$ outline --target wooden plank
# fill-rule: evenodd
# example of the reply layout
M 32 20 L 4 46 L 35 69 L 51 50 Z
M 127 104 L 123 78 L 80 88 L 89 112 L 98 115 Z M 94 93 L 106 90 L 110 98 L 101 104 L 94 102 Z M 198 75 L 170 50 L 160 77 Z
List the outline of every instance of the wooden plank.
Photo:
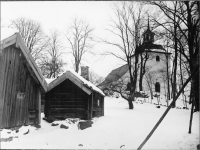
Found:
M 8 64 L 7 68 L 8 66 L 7 82 L 5 94 L 6 105 L 4 105 L 5 109 L 6 121 L 5 119 L 6 123 L 5 121 L 6 124 L 6 127 L 10 127 L 10 111 L 9 113 L 11 100 L 10 98 L 12 94 L 11 92 L 12 86 L 13 69 L 13 67 L 12 69 L 13 65 L 12 61 L 14 56 L 13 50 L 14 49 L 10 46 L 8 50 L 7 49 L 8 54 L 7 52 L 8 56 L 8 60 L 7 62 Z
M 17 66 L 18 65 L 17 62 L 17 53 L 14 49 L 13 47 L 12 50 L 13 48 L 12 52 L 14 55 L 12 59 L 11 60 L 11 71 L 12 69 L 11 77 L 12 75 L 11 82 L 11 87 L 10 98 L 9 111 L 8 109 L 9 113 L 9 126 L 12 127 L 14 126 L 13 121 L 13 116 L 12 114 L 13 108 L 15 104 L 15 99 L 16 89 L 17 69 L 18 69 Z
M 90 103 L 89 108 L 89 120 L 91 120 L 93 116 L 92 117 L 93 109 L 93 93 L 92 95 L 91 93 L 90 98 L 89 105 Z
M 104 116 L 104 97 L 102 97 L 102 105 L 101 103 L 102 109 L 102 116 Z
M 6 127 L 6 123 L 7 119 L 6 116 L 7 118 L 6 113 L 7 102 L 6 99 L 6 92 L 8 77 L 9 63 L 8 64 L 9 60 L 9 56 L 8 51 L 4 51 L 5 65 L 5 73 L 4 77 L 3 92 L 3 98 L 4 102 L 3 111 L 3 116 L 2 121 L 3 119 L 2 124 L 3 122 L 3 127 Z M 9 49 L 8 47 L 7 49 Z
M 51 108 L 64 108 L 62 109 L 69 108 L 81 108 L 85 109 L 85 105 L 52 105 Z
M 14 72 L 13 76 L 14 74 L 13 80 L 12 95 L 11 100 L 12 98 L 12 105 L 10 107 L 10 112 L 11 126 L 15 126 L 14 121 L 15 118 L 13 117 L 15 116 L 16 102 L 17 89 L 17 85 L 18 79 L 17 81 L 18 77 L 17 79 L 18 75 L 18 71 L 19 61 L 19 52 L 17 51 L 15 51 L 16 55 L 15 54 L 15 59 L 13 60 L 15 64 L 14 68 Z
M 16 45 L 18 48 L 19 46 L 22 51 L 26 59 L 34 72 L 40 83 L 44 90 L 47 91 L 47 84 L 39 69 L 36 64 L 31 55 L 28 49 L 24 43 L 19 33 L 17 33 L 17 40 Z
M 82 104 L 83 105 L 87 102 L 85 101 L 52 101 L 52 98 L 51 100 L 51 104 L 57 104 L 66 105 L 70 104 L 68 105 L 73 104 Z
M 42 123 L 41 122 L 41 92 L 39 88 L 38 89 L 38 94 L 39 92 L 38 97 L 38 124 Z
M 24 64 L 24 59 L 22 56 L 22 67 L 21 65 L 22 69 L 21 78 L 22 79 L 21 86 L 21 91 L 25 96 L 26 85 L 26 79 L 25 81 L 26 77 L 26 74 L 27 70 Z M 23 125 L 25 121 L 25 108 L 26 110 L 25 105 L 25 97 L 22 99 L 21 100 L 21 116 L 20 114 L 21 118 L 20 121 L 20 125 Z
M 30 92 L 30 76 L 27 75 L 26 80 L 26 92 L 25 90 L 26 95 L 25 99 L 26 105 L 26 112 L 25 110 L 26 118 L 25 116 L 26 120 L 25 118 L 25 124 L 29 125 L 28 124 L 29 120 L 29 114 L 28 116 L 29 113 L 28 108 L 29 104 L 28 106 L 29 102 Z M 28 72 L 27 73 L 28 75 Z
M 0 128 L 3 128 L 3 110 L 4 102 L 3 95 L 3 91 L 4 83 L 3 85 L 4 81 L 4 76 L 5 70 L 4 72 L 5 68 L 5 62 L 4 55 L 3 51 L 0 51 Z

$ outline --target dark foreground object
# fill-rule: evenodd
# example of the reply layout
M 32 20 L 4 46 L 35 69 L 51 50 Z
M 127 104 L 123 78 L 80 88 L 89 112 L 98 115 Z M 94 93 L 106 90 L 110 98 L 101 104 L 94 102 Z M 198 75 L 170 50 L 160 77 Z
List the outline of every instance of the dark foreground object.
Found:
M 84 122 L 79 122 L 79 129 L 83 130 L 89 127 L 92 127 L 93 122 L 89 120 Z

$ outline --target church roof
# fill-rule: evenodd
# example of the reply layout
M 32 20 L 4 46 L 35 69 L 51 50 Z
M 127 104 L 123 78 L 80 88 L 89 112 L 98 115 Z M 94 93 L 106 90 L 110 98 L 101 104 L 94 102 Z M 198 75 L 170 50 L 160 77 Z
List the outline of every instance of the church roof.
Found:
M 108 84 L 118 80 L 119 79 L 127 72 L 129 68 L 128 69 L 128 64 L 126 64 L 113 70 L 107 75 L 105 79 L 99 86 L 104 86 Z

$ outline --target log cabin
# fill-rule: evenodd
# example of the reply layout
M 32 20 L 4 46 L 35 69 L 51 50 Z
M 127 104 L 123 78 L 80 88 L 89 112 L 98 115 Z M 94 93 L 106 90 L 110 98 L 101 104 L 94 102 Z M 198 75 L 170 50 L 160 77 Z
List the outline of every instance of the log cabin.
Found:
M 41 91 L 45 92 L 47 89 L 47 84 L 35 62 L 31 55 L 29 50 L 26 46 L 19 33 L 15 33 L 15 34 L 5 39 L 1 42 L 0 55 L 0 128 L 8 128 L 19 127 L 25 125 L 39 125 L 41 118 Z
M 45 117 L 48 121 L 49 120 L 72 118 L 78 118 L 86 120 L 90 120 L 94 117 L 97 117 L 104 116 L 104 94 L 101 90 L 85 79 L 72 70 L 68 70 L 56 79 L 48 84 L 47 91 L 45 95 L 45 104 L 44 111 Z

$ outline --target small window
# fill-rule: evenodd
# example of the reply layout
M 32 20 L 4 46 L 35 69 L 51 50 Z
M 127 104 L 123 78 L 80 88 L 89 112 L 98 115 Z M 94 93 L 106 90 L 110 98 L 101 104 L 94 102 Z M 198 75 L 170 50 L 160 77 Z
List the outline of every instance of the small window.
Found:
M 97 100 L 97 106 L 100 106 L 100 102 L 101 101 Z
M 158 61 L 160 61 L 160 57 L 158 56 L 156 56 L 156 61 L 160 62 Z

